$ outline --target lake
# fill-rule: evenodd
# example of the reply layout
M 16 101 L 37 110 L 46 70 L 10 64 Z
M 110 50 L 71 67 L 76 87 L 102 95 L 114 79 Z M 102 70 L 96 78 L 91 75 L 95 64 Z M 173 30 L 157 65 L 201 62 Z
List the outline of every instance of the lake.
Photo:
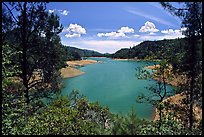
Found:
M 89 58 L 87 59 L 97 60 L 102 63 L 91 64 L 83 67 L 77 68 L 80 70 L 86 73 L 85 74 L 72 78 L 64 79 L 63 81 L 65 86 L 62 90 L 61 95 L 65 95 L 69 94 L 73 90 L 78 90 L 82 94 L 86 96 L 90 101 L 94 102 L 98 101 L 102 106 L 108 106 L 111 112 L 120 114 L 125 115 L 133 108 L 135 110 L 138 117 L 147 119 L 151 119 L 154 110 L 152 105 L 148 103 L 137 103 L 136 98 L 140 93 L 144 93 L 146 95 L 151 95 L 151 91 L 149 91 L 146 87 L 153 85 L 155 86 L 156 83 L 157 82 L 151 79 L 147 80 L 141 80 L 136 77 L 136 68 L 151 65 L 152 65 L 156 62 L 140 61 L 123 61 L 115 60 L 108 58 Z M 168 84 L 167 89 L 169 92 L 174 88 Z M 169 95 L 174 94 L 173 90 Z

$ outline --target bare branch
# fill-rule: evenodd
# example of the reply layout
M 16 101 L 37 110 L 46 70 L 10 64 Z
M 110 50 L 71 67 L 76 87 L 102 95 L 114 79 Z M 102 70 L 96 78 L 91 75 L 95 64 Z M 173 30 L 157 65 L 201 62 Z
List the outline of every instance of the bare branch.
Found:
M 32 88 L 33 87 L 38 84 L 42 83 L 42 79 L 38 80 L 36 80 L 30 83 L 28 89 Z M 34 82 L 35 82 L 35 83 L 34 84 Z

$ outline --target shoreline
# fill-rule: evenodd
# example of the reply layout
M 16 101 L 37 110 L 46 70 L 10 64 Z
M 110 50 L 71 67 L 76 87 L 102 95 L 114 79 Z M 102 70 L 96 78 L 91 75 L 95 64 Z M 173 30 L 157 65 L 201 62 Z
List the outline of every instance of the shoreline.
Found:
M 172 74 L 173 78 L 172 76 L 171 81 L 170 79 L 166 80 L 166 83 L 172 86 L 178 87 L 180 84 L 184 84 L 186 81 L 187 80 L 185 76 L 183 75 L 178 75 Z M 157 65 L 147 66 L 143 67 L 145 68 L 155 70 L 161 67 L 160 66 L 158 63 Z M 163 82 L 162 81 L 162 80 L 156 77 L 150 77 L 153 79 L 157 81 Z
M 163 100 L 163 104 L 164 102 L 168 102 L 172 105 L 175 105 L 181 108 L 183 108 L 186 106 L 181 102 L 183 98 L 186 98 L 185 94 L 182 92 L 183 93 L 176 94 L 168 97 Z M 171 80 L 167 80 L 166 83 L 173 86 L 178 87 L 180 83 L 181 84 L 184 83 L 186 80 L 185 76 L 179 75 L 173 75 L 173 79 Z M 196 121 L 197 120 L 201 120 L 202 118 L 202 108 L 199 107 L 194 104 L 193 107 L 194 112 L 195 116 Z M 153 120 L 151 121 L 154 121 L 159 120 L 159 116 L 157 108 L 154 106 L 151 119 Z M 147 66 L 144 68 L 152 69 L 156 70 L 154 69 L 161 67 L 158 65 L 155 65 L 151 66 Z M 161 81 L 160 79 L 156 78 L 151 78 L 157 81 Z M 171 110 L 169 111 L 174 111 L 172 110 Z M 166 111 L 163 112 L 166 113 Z
M 80 60 L 76 61 L 67 61 L 68 67 L 60 69 L 62 77 L 65 78 L 70 78 L 79 76 L 84 74 L 86 73 L 79 70 L 75 68 L 79 67 L 82 67 L 86 65 L 97 63 L 99 63 L 99 61 L 93 60 Z M 171 104 L 175 104 L 179 105 L 180 108 L 182 104 L 179 100 L 183 98 L 182 93 L 178 94 L 176 94 L 172 96 L 168 97 L 162 101 L 164 102 L 168 100 L 169 100 Z M 157 108 L 154 105 L 153 107 L 153 111 L 151 115 L 151 120 L 153 121 L 158 120 L 159 117 Z M 202 109 L 198 108 L 200 107 L 195 106 L 194 108 L 196 115 L 196 116 L 199 120 L 200 117 L 202 120 Z M 155 65 L 153 66 L 146 66 L 146 68 L 153 69 L 154 69 Z M 167 84 L 173 85 L 174 86 L 179 86 L 174 84 L 177 83 L 177 81 L 173 84 L 168 82 L 167 80 Z M 121 60 L 129 60 L 127 59 L 118 59 Z M 154 78 L 153 78 L 155 80 L 159 80 Z M 180 82 L 179 79 L 178 82 Z M 158 67 L 160 66 L 155 66 Z M 172 81 L 174 81 L 173 79 Z
M 104 56 L 105 57 L 89 57 L 92 58 L 108 58 Z
M 63 78 L 70 78 L 82 75 L 83 74 L 84 74 L 86 73 L 79 70 L 75 68 L 80 67 L 82 67 L 86 65 L 98 63 L 97 62 L 96 60 L 78 60 L 76 61 L 68 61 L 66 62 L 68 66 L 69 67 L 63 68 L 60 69 L 61 75 Z
M 176 94 L 172 96 L 168 97 L 167 98 L 163 100 L 163 104 L 165 102 L 169 102 L 170 104 L 171 105 L 176 106 L 180 108 L 185 109 L 177 114 L 179 115 L 183 113 L 185 113 L 186 109 L 189 110 L 185 107 L 187 106 L 182 103 L 182 99 L 186 98 L 186 95 L 182 92 L 183 93 Z M 194 115 L 195 120 L 202 120 L 202 108 L 200 106 L 196 106 L 196 104 L 193 104 L 193 112 L 195 116 Z M 159 119 L 159 113 L 156 107 L 155 108 L 155 109 L 153 113 L 155 115 L 152 115 L 152 121 L 160 120 Z M 174 111 L 173 109 L 169 109 L 168 112 L 170 112 Z M 166 113 L 165 109 L 163 113 Z
M 147 59 L 143 59 L 131 58 L 130 59 L 124 58 L 126 59 L 120 58 L 110 58 L 114 60 L 125 61 L 151 61 L 158 62 L 162 60 L 156 59 L 151 60 Z

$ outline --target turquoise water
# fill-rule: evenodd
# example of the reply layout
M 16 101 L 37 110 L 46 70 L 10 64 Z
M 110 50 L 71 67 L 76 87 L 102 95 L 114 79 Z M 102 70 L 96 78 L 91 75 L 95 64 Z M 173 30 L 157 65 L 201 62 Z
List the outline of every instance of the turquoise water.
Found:
M 137 114 L 140 118 L 151 119 L 153 110 L 153 105 L 146 103 L 136 103 L 136 98 L 140 93 L 144 93 L 146 95 L 150 95 L 151 93 L 146 87 L 151 85 L 155 85 L 156 82 L 153 80 L 138 80 L 136 76 L 136 72 L 135 68 L 143 66 L 152 65 L 154 64 L 154 62 L 136 61 L 122 61 L 114 60 L 107 58 L 87 58 L 95 60 L 102 61 L 102 63 L 98 63 L 84 66 L 84 67 L 77 68 L 85 73 L 85 74 L 72 78 L 64 79 L 64 84 L 65 88 L 63 88 L 61 94 L 65 95 L 69 94 L 72 90 L 77 90 L 84 95 L 91 101 L 95 102 L 97 101 L 103 106 L 108 106 L 111 112 L 120 114 L 125 115 L 133 108 Z M 167 86 L 167 90 L 169 91 L 173 89 L 171 86 Z

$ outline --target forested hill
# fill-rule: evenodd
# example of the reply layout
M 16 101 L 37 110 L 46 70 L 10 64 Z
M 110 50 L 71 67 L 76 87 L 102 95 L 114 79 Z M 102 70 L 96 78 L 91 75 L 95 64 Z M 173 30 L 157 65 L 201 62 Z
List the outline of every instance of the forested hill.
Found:
M 68 56 L 68 60 L 74 60 L 81 59 L 81 57 L 99 57 L 103 56 L 103 54 L 92 50 L 83 49 L 75 48 L 77 47 L 66 46 L 62 46 L 64 47 L 66 52 L 67 52 Z
M 129 58 L 148 59 L 160 59 L 172 57 L 177 55 L 181 56 L 180 57 L 184 55 L 187 49 L 188 44 L 184 38 L 180 39 L 163 40 L 153 41 L 145 41 L 131 48 L 127 48 L 121 49 L 116 52 L 113 54 L 112 55 L 113 58 Z M 199 50 L 201 54 L 202 48 L 200 43 L 200 48 Z

